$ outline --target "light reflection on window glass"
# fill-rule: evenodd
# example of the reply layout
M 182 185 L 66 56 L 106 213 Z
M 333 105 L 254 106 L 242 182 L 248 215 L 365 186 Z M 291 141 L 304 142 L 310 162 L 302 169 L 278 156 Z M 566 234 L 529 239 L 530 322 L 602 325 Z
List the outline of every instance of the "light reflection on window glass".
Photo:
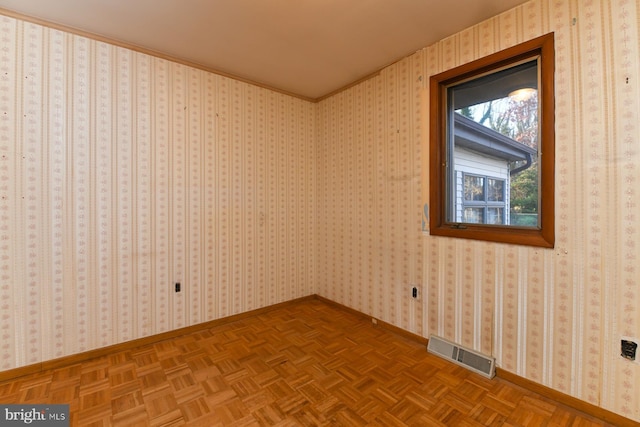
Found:
M 470 201 L 484 201 L 484 177 L 475 176 L 471 175 L 465 175 L 464 190 L 465 200 Z
M 504 220 L 503 217 L 504 209 L 502 208 L 487 208 L 487 224 L 504 224 Z
M 464 223 L 473 223 L 480 224 L 484 223 L 484 208 L 468 207 L 464 209 Z
M 500 202 L 504 201 L 504 180 L 488 178 L 487 182 L 488 188 L 488 196 L 487 200 L 489 201 Z

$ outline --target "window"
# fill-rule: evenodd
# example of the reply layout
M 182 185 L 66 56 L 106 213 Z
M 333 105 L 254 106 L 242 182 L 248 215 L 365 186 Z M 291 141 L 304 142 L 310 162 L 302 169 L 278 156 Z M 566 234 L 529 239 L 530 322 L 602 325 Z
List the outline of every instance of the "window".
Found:
M 490 224 L 505 224 L 504 212 L 506 207 L 504 194 L 505 186 L 505 180 L 497 178 L 487 177 L 465 174 L 463 180 L 463 198 L 458 202 L 462 209 L 456 212 L 456 222 L 461 223 Z
M 547 247 L 554 247 L 554 58 L 553 34 L 549 34 L 431 77 L 430 86 L 430 194 L 429 198 L 430 234 Z

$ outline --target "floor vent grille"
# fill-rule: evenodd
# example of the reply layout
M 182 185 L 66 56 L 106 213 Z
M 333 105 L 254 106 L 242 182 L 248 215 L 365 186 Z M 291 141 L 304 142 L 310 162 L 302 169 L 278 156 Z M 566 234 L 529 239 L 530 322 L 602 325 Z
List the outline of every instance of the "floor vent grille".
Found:
M 477 352 L 462 347 L 437 336 L 431 335 L 428 342 L 427 348 L 428 352 L 434 354 L 452 362 L 467 368 L 475 372 L 488 378 L 493 378 L 495 375 L 495 358 L 489 357 Z

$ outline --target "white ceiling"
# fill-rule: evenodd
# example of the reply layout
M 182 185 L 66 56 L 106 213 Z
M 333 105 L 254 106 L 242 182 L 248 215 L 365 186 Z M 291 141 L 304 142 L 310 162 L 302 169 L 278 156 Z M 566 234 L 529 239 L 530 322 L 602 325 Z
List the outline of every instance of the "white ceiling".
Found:
M 0 8 L 59 25 L 90 33 L 115 41 L 150 50 L 218 72 L 307 98 L 316 99 L 350 84 L 424 47 L 522 3 L 527 0 L 0 0 Z

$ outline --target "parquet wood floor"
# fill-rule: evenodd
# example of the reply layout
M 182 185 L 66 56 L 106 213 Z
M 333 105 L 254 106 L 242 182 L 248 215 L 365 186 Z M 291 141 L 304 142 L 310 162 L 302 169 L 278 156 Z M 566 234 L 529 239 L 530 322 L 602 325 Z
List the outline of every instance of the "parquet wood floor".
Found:
M 0 403 L 70 403 L 71 425 L 91 426 L 444 426 L 603 426 L 607 424 L 497 378 L 490 380 L 429 354 L 423 345 L 373 325 L 359 316 L 318 300 L 305 300 L 297 304 L 155 344 L 119 352 L 83 363 L 27 376 L 0 384 Z

